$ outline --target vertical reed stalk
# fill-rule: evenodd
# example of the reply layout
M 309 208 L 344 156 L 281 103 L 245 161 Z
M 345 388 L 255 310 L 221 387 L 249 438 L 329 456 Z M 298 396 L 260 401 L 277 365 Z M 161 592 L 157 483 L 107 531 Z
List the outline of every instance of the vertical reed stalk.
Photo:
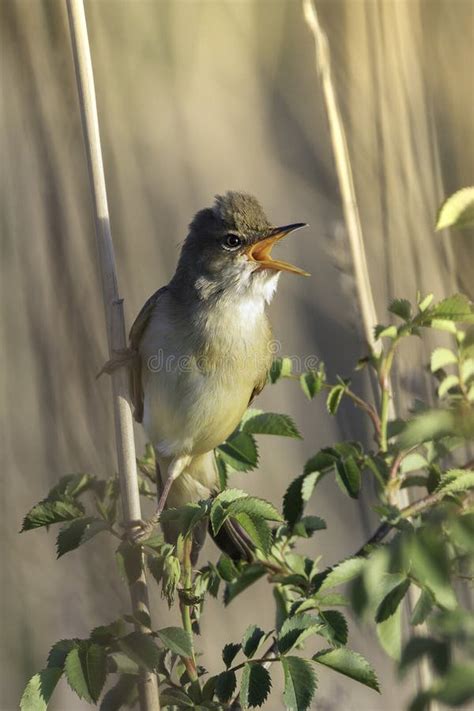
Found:
M 371 349 L 376 353 L 381 347 L 374 341 L 374 328 L 378 322 L 367 262 L 365 247 L 346 136 L 331 73 L 330 55 L 327 37 L 320 24 L 314 0 L 303 0 L 303 11 L 306 22 L 314 38 L 317 70 L 321 82 L 329 128 L 335 165 L 338 179 L 349 244 L 353 263 L 357 293 L 365 337 Z M 385 422 L 395 416 L 389 371 L 382 383 L 382 401 L 385 412 Z M 421 686 L 426 689 L 432 684 L 433 676 L 427 663 L 423 663 L 418 666 Z M 409 505 L 407 490 L 403 489 L 398 492 L 398 504 L 401 509 Z M 410 587 L 407 607 L 412 610 L 416 600 Z M 386 423 L 384 444 L 386 450 Z
M 101 274 L 109 353 L 111 357 L 126 346 L 123 300 L 119 297 L 113 244 L 111 234 L 101 147 L 92 63 L 83 0 L 67 0 L 67 6 L 81 116 L 93 202 L 100 270 Z M 124 523 L 141 519 L 141 511 L 137 477 L 132 415 L 128 395 L 126 371 L 121 367 L 112 373 L 112 385 L 118 465 Z M 160 711 L 157 674 L 143 670 L 139 682 L 139 698 L 141 711 Z M 133 613 L 149 612 L 148 590 L 143 567 L 139 580 L 129 586 Z

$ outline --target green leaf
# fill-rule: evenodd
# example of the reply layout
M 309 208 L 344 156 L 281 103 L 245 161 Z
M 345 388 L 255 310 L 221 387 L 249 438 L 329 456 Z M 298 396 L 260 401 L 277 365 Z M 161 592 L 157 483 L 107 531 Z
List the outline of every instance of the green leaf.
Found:
M 347 643 L 348 635 L 348 628 L 346 620 L 340 611 L 333 610 L 327 610 L 320 613 L 317 619 L 321 621 L 322 626 L 319 632 L 330 644 L 337 646 L 344 645 Z
M 380 643 L 387 654 L 392 658 L 398 661 L 400 659 L 402 638 L 401 617 L 402 607 L 398 606 L 396 610 L 392 615 L 376 626 L 377 635 Z
M 54 667 L 63 668 L 66 658 L 71 649 L 76 646 L 78 640 L 72 639 L 64 639 L 55 643 L 49 652 L 47 666 L 50 667 Z
M 222 653 L 222 658 L 227 669 L 230 667 L 235 657 L 238 653 L 242 647 L 242 645 L 237 643 L 229 643 L 224 646 Z
M 376 623 L 380 623 L 392 616 L 396 611 L 406 594 L 410 586 L 410 580 L 407 578 L 392 589 L 383 599 L 377 609 L 375 619 Z
M 259 707 L 264 703 L 271 689 L 271 679 L 268 670 L 262 665 L 258 663 L 246 663 L 243 669 L 239 699 L 241 704 L 244 709 L 251 707 Z
M 444 378 L 440 384 L 438 388 L 438 395 L 441 399 L 448 394 L 451 389 L 459 385 L 459 377 L 453 374 L 451 374 Z
M 161 661 L 160 651 L 151 636 L 137 631 L 135 631 L 117 641 L 121 650 L 141 667 L 150 671 L 154 671 L 157 668 Z
M 296 645 L 301 643 L 308 637 L 316 633 L 320 626 L 317 618 L 306 614 L 299 613 L 286 619 L 283 623 L 279 632 L 278 639 L 278 649 L 281 654 L 285 654 L 289 651 Z
M 433 300 L 434 296 L 431 292 L 428 295 L 423 298 L 419 301 L 418 305 L 420 312 L 423 312 L 429 307 Z
M 235 690 L 237 681 L 235 672 L 231 671 L 225 671 L 218 675 L 216 681 L 215 692 L 219 701 L 224 703 L 230 701 L 231 698 Z
M 416 416 L 407 423 L 400 435 L 399 443 L 401 448 L 408 448 L 433 439 L 438 439 L 444 436 L 455 433 L 455 422 L 453 413 L 447 410 L 428 410 Z
M 67 500 L 76 497 L 93 486 L 96 481 L 96 477 L 86 473 L 74 473 L 63 476 L 49 492 L 46 498 L 48 500 Z
M 96 535 L 101 532 L 109 529 L 108 524 L 103 520 L 91 517 L 85 517 L 74 520 L 60 529 L 56 544 L 58 558 L 66 553 L 71 551 L 90 540 Z
M 336 648 L 338 649 L 322 650 L 313 656 L 313 660 L 345 675 L 377 691 L 380 691 L 378 681 L 375 672 L 365 658 L 361 655 L 351 650 L 344 648 Z
M 224 593 L 224 605 L 229 605 L 231 601 L 255 582 L 264 575 L 266 574 L 266 570 L 261 564 L 252 564 L 246 566 L 236 580 L 227 584 Z
M 168 708 L 177 709 L 181 711 L 184 709 L 195 709 L 196 707 L 190 697 L 183 690 L 172 688 L 165 688 L 160 694 L 160 706 Z
M 266 434 L 298 438 L 302 438 L 292 418 L 284 414 L 268 413 L 257 410 L 249 409 L 242 423 L 242 431 L 248 434 Z
M 45 500 L 39 503 L 32 508 L 25 517 L 23 523 L 21 531 L 31 530 L 38 527 L 47 526 L 52 524 L 75 519 L 84 515 L 84 507 L 80 503 L 73 501 L 58 500 L 52 501 Z
M 223 491 L 227 488 L 229 476 L 227 465 L 226 463 L 218 451 L 219 450 L 215 450 L 215 457 L 219 480 L 219 486 L 221 491 Z
M 133 708 L 138 698 L 137 681 L 137 677 L 133 675 L 123 674 L 115 685 L 107 691 L 102 700 L 100 707 L 100 711 L 118 711 L 124 707 Z
M 437 493 L 442 492 L 446 494 L 461 493 L 473 488 L 474 488 L 474 470 L 453 469 L 444 474 L 439 485 L 436 490 Z
M 270 382 L 273 384 L 277 382 L 281 378 L 289 377 L 292 372 L 292 363 L 291 359 L 287 357 L 282 358 L 278 357 L 274 359 L 270 368 L 269 375 Z
M 339 384 L 332 387 L 328 394 L 326 403 L 328 412 L 332 415 L 336 414 L 340 404 L 346 388 L 344 385 Z
M 67 680 L 70 686 L 77 694 L 81 698 L 83 698 L 90 702 L 97 702 L 105 682 L 106 674 L 106 653 L 103 647 L 95 643 L 83 642 L 71 650 L 66 657 L 64 669 Z
M 238 431 L 233 434 L 221 445 L 217 448 L 220 455 L 226 464 L 233 469 L 237 471 L 248 471 L 256 467 L 258 462 L 258 451 L 256 443 L 252 435 L 245 432 Z
M 398 333 L 396 326 L 393 325 L 387 326 L 379 324 L 374 327 L 374 336 L 376 340 L 381 338 L 386 337 L 393 339 L 397 337 Z
M 317 516 L 304 516 L 294 525 L 293 530 L 293 534 L 305 538 L 309 538 L 314 532 L 319 530 L 323 530 L 327 528 L 326 522 L 321 518 Z
M 354 457 L 350 456 L 343 460 L 339 460 L 336 464 L 336 480 L 341 490 L 352 498 L 358 498 L 361 484 L 361 478 L 360 469 Z
M 430 529 L 420 529 L 420 531 L 410 542 L 409 552 L 411 563 L 411 573 L 413 577 L 422 587 L 427 588 L 432 592 L 438 604 L 446 609 L 455 610 L 458 604 L 451 582 L 451 565 L 443 542 L 438 533 Z
M 432 353 L 430 362 L 431 372 L 435 372 L 440 369 L 445 367 L 448 365 L 457 363 L 457 357 L 451 350 L 447 348 L 442 348 L 440 347 L 435 349 Z
M 309 707 L 313 698 L 316 688 L 316 676 L 311 664 L 307 661 L 298 657 L 292 656 L 281 658 L 281 662 L 284 673 L 284 701 L 288 711 L 306 711 Z
M 244 653 L 247 658 L 252 658 L 255 653 L 259 647 L 262 641 L 265 637 L 265 633 L 262 629 L 255 625 L 250 625 L 247 629 L 242 639 L 242 649 Z
M 257 515 L 254 515 L 243 512 L 233 516 L 246 532 L 257 549 L 261 550 L 264 554 L 268 555 L 272 545 L 272 533 L 270 528 L 264 519 Z
M 428 463 L 425 457 L 420 454 L 415 452 L 406 456 L 403 460 L 401 464 L 400 469 L 401 473 L 406 474 L 412 471 L 416 471 L 424 468 L 428 466 Z
M 347 582 L 358 576 L 362 571 L 366 562 L 364 558 L 360 557 L 354 557 L 345 560 L 333 567 L 324 579 L 318 590 L 320 592 Z
M 108 654 L 109 670 L 115 673 L 134 675 L 138 675 L 140 672 L 140 668 L 137 663 L 124 653 L 122 652 L 114 652 Z
M 222 492 L 213 500 L 210 513 L 210 520 L 213 531 L 216 535 L 227 517 L 228 508 L 230 504 L 238 499 L 246 498 L 248 496 L 244 491 L 236 489 L 227 489 Z
M 304 394 L 311 401 L 315 396 L 321 392 L 325 382 L 325 375 L 324 366 L 323 364 L 316 370 L 310 370 L 300 375 L 300 384 Z
M 193 656 L 192 640 L 188 632 L 179 627 L 168 627 L 157 631 L 158 636 L 164 646 L 180 656 L 189 657 Z
M 449 321 L 461 323 L 474 323 L 474 315 L 471 303 L 465 295 L 461 294 L 456 294 L 443 300 L 423 313 L 423 322 L 435 319 L 439 321 Z
M 396 299 L 391 302 L 387 310 L 408 322 L 411 319 L 412 315 L 411 305 L 409 301 L 405 299 Z
M 164 509 L 160 517 L 160 522 L 172 522 L 183 537 L 185 537 L 191 533 L 194 527 L 204 519 L 208 513 L 208 506 L 205 502 L 189 503 L 182 507 Z
M 265 500 L 255 497 L 246 496 L 245 498 L 241 497 L 231 502 L 228 507 L 228 515 L 233 516 L 237 516 L 241 513 L 246 513 L 252 516 L 256 516 L 271 521 L 283 522 L 283 518 L 272 504 Z
M 20 701 L 20 707 L 21 711 L 46 711 L 49 701 L 62 674 L 62 668 L 49 667 L 34 675 L 26 686 Z
M 333 468 L 335 460 L 334 456 L 325 452 L 321 451 L 307 461 L 304 469 L 304 473 L 293 481 L 288 488 L 284 496 L 283 503 L 283 512 L 285 519 L 290 526 L 294 525 L 302 515 L 304 510 L 304 506 L 311 496 L 316 485 L 320 480 L 329 470 Z
M 411 615 L 410 624 L 416 626 L 424 623 L 433 608 L 435 601 L 434 597 L 428 589 L 423 589 L 418 599 Z
M 471 186 L 460 189 L 446 199 L 441 206 L 437 216 L 436 231 L 451 227 L 464 228 L 474 225 L 474 187 Z

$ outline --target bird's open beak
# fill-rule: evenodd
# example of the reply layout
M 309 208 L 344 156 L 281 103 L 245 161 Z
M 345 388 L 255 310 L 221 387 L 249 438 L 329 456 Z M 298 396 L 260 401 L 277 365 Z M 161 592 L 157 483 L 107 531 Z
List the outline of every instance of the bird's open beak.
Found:
M 246 251 L 247 256 L 249 260 L 257 262 L 262 269 L 272 269 L 278 271 L 285 271 L 304 276 L 310 276 L 307 272 L 289 263 L 282 261 L 273 259 L 271 255 L 271 251 L 274 245 L 290 233 L 303 227 L 308 226 L 304 223 L 296 223 L 289 225 L 273 228 L 270 232 L 269 236 L 263 238 L 251 245 Z

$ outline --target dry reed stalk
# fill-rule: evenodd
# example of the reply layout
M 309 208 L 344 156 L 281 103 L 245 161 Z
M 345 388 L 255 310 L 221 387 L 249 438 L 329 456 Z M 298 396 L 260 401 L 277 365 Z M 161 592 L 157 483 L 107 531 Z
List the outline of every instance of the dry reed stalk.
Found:
M 346 136 L 333 82 L 331 72 L 330 55 L 327 37 L 320 24 L 314 0 L 303 0 L 303 11 L 306 22 L 314 38 L 316 59 L 316 68 L 321 81 L 335 165 L 340 189 L 349 245 L 352 257 L 357 294 L 365 337 L 371 349 L 376 352 L 381 348 L 374 340 L 374 328 L 378 322 L 366 257 L 365 247 Z M 425 689 L 430 687 L 434 678 L 427 662 L 423 661 L 418 668 L 421 687 Z M 398 490 L 397 503 L 400 508 L 404 508 L 410 504 L 407 489 Z M 392 394 L 392 387 L 389 378 L 386 385 L 389 393 L 388 404 L 388 417 L 392 420 L 395 416 Z M 416 597 L 411 586 L 408 594 L 407 605 L 410 612 L 416 603 Z M 422 634 L 421 625 L 414 633 Z M 434 703 L 430 711 L 435 711 Z
M 93 201 L 99 261 L 101 275 L 109 351 L 110 357 L 126 347 L 123 301 L 119 296 L 114 251 L 111 232 L 100 138 L 93 72 L 83 0 L 67 0 L 67 6 L 84 138 Z M 132 414 L 129 401 L 126 371 L 122 367 L 112 374 L 112 385 L 118 465 L 124 524 L 141 519 L 141 510 L 137 476 Z M 157 675 L 143 670 L 139 682 L 139 698 L 141 711 L 160 711 Z M 129 586 L 133 613 L 149 612 L 148 590 L 143 567 L 140 578 Z M 138 624 L 137 629 L 144 631 Z

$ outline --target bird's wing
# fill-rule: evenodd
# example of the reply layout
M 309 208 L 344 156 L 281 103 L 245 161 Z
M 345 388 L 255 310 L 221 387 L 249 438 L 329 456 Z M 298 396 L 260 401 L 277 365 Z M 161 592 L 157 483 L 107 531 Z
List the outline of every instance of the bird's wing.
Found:
M 130 394 L 131 399 L 134 406 L 134 417 L 137 422 L 142 422 L 143 416 L 144 397 L 142 381 L 142 362 L 139 353 L 140 343 L 147 327 L 155 307 L 160 299 L 167 290 L 166 286 L 161 288 L 157 291 L 146 301 L 135 320 L 131 328 L 129 336 L 130 348 L 136 356 L 130 366 L 130 376 L 129 380 Z
M 265 371 L 259 379 L 255 385 L 251 394 L 248 405 L 249 407 L 253 401 L 260 393 L 263 389 L 267 381 L 268 371 Z

